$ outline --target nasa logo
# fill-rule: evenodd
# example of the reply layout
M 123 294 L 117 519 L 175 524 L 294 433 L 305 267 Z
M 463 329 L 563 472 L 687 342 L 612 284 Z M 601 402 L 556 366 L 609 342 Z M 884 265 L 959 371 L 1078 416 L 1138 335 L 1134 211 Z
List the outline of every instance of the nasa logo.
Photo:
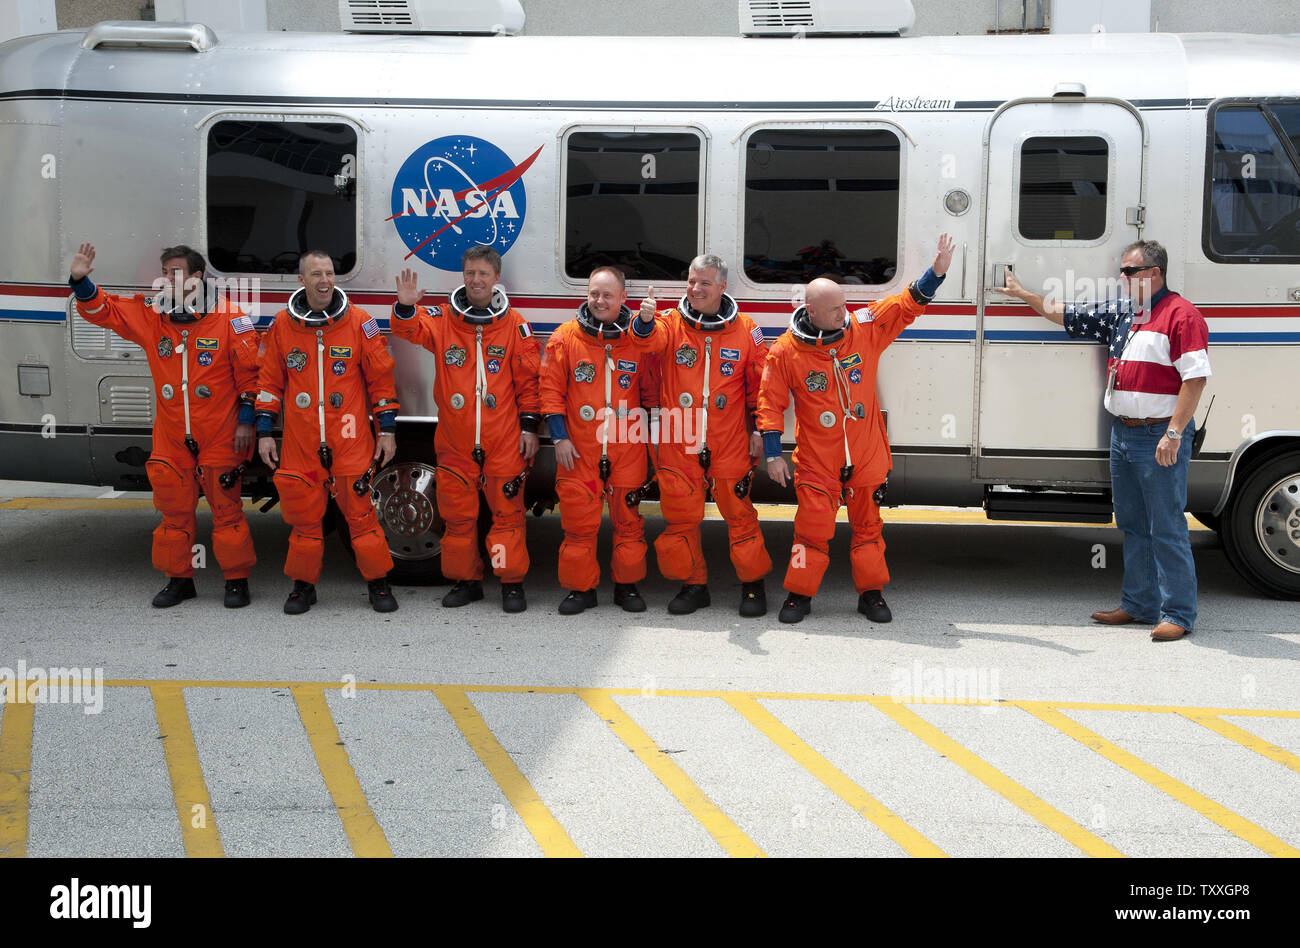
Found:
M 625 373 L 619 376 L 618 383 L 619 387 L 623 389 L 629 389 L 632 382 L 632 376 Z
M 415 150 L 396 173 L 391 194 L 390 218 L 410 253 L 436 268 L 450 272 L 461 272 L 463 252 L 473 246 L 491 247 L 504 255 L 520 235 L 526 214 L 526 194 L 522 178 L 544 146 L 516 165 L 505 152 L 488 141 L 468 135 L 452 135 L 429 141 Z
M 851 370 L 848 376 L 851 383 L 856 384 L 860 383 L 861 379 L 861 371 L 856 368 Z
M 735 365 L 731 362 L 723 362 L 720 366 L 720 374 L 725 377 L 729 377 L 733 374 Z
M 500 360 L 496 358 L 492 358 L 487 361 L 486 366 L 487 372 L 494 374 L 499 373 L 501 366 Z
M 211 352 L 208 351 L 198 352 L 197 361 L 201 366 L 210 366 L 213 361 L 213 356 Z
M 347 366 L 346 362 L 342 360 L 337 360 L 332 363 L 331 370 L 337 376 L 341 376 L 345 374 Z

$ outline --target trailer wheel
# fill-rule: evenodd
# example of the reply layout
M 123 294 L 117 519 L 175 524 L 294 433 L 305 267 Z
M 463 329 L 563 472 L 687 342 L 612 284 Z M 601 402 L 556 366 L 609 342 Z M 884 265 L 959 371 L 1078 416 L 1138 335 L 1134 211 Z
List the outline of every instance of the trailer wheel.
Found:
M 401 585 L 436 585 L 445 582 L 441 572 L 441 538 L 445 525 L 437 510 L 435 466 L 431 458 L 427 460 L 407 458 L 396 461 L 377 474 L 372 483 L 372 501 L 376 507 L 379 521 L 387 537 L 395 565 L 388 578 L 390 582 Z
M 1263 458 L 1240 484 L 1224 512 L 1222 536 L 1228 559 L 1251 585 L 1271 596 L 1281 599 L 1300 599 L 1300 450 L 1289 448 Z

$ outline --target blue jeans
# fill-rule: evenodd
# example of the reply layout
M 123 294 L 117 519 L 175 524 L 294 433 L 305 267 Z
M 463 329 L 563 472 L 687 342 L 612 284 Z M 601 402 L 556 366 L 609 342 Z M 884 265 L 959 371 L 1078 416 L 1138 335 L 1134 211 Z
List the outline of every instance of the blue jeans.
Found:
M 1136 619 L 1150 624 L 1167 620 L 1191 632 L 1197 614 L 1197 583 L 1185 512 L 1194 423 L 1189 423 L 1183 434 L 1175 464 L 1166 468 L 1157 463 L 1154 452 L 1169 423 L 1129 428 L 1117 418 L 1112 423 L 1110 458 L 1114 511 L 1117 525 L 1123 532 L 1124 575 L 1121 608 Z

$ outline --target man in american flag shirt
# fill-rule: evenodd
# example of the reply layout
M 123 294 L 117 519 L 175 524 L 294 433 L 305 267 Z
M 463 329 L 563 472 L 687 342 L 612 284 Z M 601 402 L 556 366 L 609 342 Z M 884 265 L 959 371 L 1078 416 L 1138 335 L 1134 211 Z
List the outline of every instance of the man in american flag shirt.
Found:
M 1063 326 L 1071 337 L 1096 339 L 1109 345 L 1105 407 L 1114 416 L 1109 453 L 1116 524 L 1124 533 L 1124 579 L 1120 608 L 1092 613 L 1092 618 L 1105 624 L 1149 623 L 1152 641 L 1172 641 L 1192 632 L 1197 606 L 1196 576 L 1185 516 L 1188 471 L 1192 454 L 1193 416 L 1211 370 L 1207 354 L 1208 330 L 1203 316 L 1192 304 L 1166 287 L 1167 251 L 1156 241 L 1139 241 L 1126 248 L 1120 263 L 1121 278 L 1132 298 L 1132 304 L 1064 304 L 1030 292 L 1009 271 L 1002 292 L 1028 303 L 1036 312 Z

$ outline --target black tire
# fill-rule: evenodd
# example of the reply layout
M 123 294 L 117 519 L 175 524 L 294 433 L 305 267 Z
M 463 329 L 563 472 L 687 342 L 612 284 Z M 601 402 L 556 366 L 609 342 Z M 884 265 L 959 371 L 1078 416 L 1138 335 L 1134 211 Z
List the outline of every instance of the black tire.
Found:
M 1300 600 L 1300 450 L 1288 447 L 1262 457 L 1238 483 L 1224 512 L 1221 534 L 1229 561 L 1253 587 L 1277 599 Z

